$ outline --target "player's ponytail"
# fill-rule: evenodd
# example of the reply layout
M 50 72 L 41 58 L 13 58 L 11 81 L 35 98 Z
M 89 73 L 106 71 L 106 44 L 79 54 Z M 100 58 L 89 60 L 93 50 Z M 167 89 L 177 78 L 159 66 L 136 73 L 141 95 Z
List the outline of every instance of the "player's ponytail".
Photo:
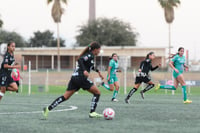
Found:
M 175 57 L 173 56 L 179 55 L 179 51 L 185 48 L 181 47 L 179 47 L 178 52 L 175 54 L 169 54 L 171 55 L 167 58 L 170 59 Z
M 145 59 L 149 59 L 149 56 L 155 53 L 153 52 L 149 52 L 146 57 Z
M 82 52 L 79 56 L 77 60 L 86 53 L 87 53 L 96 49 L 99 49 L 101 47 L 99 43 L 95 41 L 93 42 L 91 42 Z

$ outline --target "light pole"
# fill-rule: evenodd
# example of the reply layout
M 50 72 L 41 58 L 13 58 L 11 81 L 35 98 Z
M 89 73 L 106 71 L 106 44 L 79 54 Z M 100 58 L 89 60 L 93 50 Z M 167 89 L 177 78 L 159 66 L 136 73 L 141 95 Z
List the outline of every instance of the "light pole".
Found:
M 102 72 L 102 65 L 103 67 L 102 62 L 102 56 L 104 52 L 101 48 L 100 53 L 101 57 L 100 62 L 101 70 Z

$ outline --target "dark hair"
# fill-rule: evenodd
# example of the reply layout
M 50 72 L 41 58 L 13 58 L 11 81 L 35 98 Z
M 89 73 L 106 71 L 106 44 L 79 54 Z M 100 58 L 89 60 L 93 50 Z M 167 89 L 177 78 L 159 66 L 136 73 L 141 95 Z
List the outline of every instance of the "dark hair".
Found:
M 180 54 L 178 52 L 182 50 L 183 49 L 185 49 L 183 47 L 179 47 L 178 50 L 179 51 L 175 54 L 170 54 L 169 59 L 173 58 L 175 56 Z
M 12 43 L 16 43 L 14 41 L 10 41 L 7 45 L 8 48 Z
M 87 53 L 96 49 L 97 49 L 101 48 L 100 44 L 98 42 L 94 41 L 95 42 L 91 42 L 82 52 L 79 56 L 78 59 L 86 53 Z
M 153 52 L 149 52 L 146 57 L 146 59 L 149 59 L 149 56 L 155 53 Z
M 109 57 L 109 62 L 113 57 L 113 56 L 117 55 L 117 53 L 113 53 L 112 56 Z
M 16 43 L 14 41 L 10 41 L 7 45 L 7 51 L 8 53 L 8 48 L 12 43 Z
M 113 53 L 112 56 L 112 57 L 116 55 L 117 55 L 117 53 Z

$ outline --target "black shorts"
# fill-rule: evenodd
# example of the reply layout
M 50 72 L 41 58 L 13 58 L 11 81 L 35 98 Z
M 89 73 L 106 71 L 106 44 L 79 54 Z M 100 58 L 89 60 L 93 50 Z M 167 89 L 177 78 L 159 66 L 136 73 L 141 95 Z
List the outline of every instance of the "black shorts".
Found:
M 5 86 L 6 87 L 10 85 L 10 84 L 14 82 L 13 78 L 10 76 L 4 75 L 4 74 L 0 76 L 0 86 Z
M 144 76 L 146 77 L 138 76 L 140 77 L 136 77 L 135 82 L 135 84 L 141 84 L 142 82 L 147 83 L 150 81 L 151 81 L 151 77 L 149 76 Z
M 18 87 L 19 87 L 20 83 L 19 85 L 19 81 L 15 81 Z
M 77 91 L 81 88 L 85 90 L 88 90 L 94 85 L 93 82 L 84 76 L 72 76 L 70 81 L 69 81 L 67 90 L 76 90 Z

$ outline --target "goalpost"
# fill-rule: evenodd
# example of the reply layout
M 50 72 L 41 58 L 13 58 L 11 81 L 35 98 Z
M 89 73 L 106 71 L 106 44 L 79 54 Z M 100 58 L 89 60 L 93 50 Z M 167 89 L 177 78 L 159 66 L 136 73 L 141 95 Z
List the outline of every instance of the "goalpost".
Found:
M 28 69 L 29 67 L 28 72 L 29 77 L 28 75 L 29 78 L 28 83 L 28 94 L 30 97 L 31 93 L 31 61 L 29 61 Z
M 124 82 L 124 94 L 127 94 L 127 69 L 129 65 L 130 67 L 130 56 L 120 56 L 119 59 L 119 66 L 123 69 L 124 75 L 123 74 Z

